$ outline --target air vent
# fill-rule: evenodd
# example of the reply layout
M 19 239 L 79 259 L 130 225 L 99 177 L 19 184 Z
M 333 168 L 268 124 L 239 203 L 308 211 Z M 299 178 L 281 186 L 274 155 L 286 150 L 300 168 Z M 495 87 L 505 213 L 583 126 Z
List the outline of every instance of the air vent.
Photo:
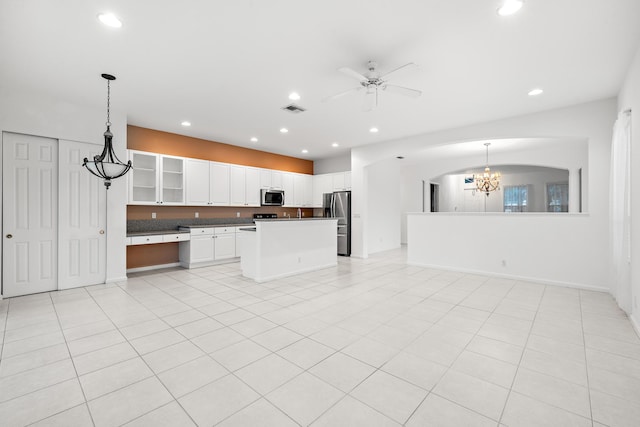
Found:
M 282 108 L 282 109 L 293 113 L 300 113 L 305 111 L 307 110 L 295 104 L 290 104 Z

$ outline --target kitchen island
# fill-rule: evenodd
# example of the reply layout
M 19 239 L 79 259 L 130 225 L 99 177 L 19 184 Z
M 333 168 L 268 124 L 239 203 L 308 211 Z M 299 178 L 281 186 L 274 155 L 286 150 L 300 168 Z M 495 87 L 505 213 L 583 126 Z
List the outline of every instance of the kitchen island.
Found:
M 243 235 L 243 250 L 241 260 L 242 276 L 261 282 L 329 267 L 337 266 L 337 218 L 318 218 L 284 219 L 255 220 L 255 227 L 239 228 Z

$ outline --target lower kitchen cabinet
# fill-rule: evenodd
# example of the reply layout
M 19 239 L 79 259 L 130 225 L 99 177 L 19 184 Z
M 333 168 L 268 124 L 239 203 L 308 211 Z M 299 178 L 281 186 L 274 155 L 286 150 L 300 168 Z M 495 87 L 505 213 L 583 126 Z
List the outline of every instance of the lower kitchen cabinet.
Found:
M 194 228 L 190 229 L 191 237 L 189 241 L 180 242 L 179 253 L 179 258 L 181 266 L 188 268 L 202 267 L 213 264 L 219 261 L 236 258 L 236 231 L 235 227 L 217 227 L 213 228 Z
M 221 260 L 235 258 L 236 244 L 236 236 L 235 227 L 232 227 L 229 229 L 233 231 L 223 231 L 227 228 L 220 230 L 216 229 L 216 233 L 214 237 L 214 260 Z

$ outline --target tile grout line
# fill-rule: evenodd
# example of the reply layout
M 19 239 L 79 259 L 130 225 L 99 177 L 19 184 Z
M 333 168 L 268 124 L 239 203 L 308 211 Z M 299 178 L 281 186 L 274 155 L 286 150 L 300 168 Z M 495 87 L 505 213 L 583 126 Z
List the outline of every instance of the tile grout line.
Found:
M 589 405 L 589 409 L 591 425 L 594 425 L 593 409 L 591 391 L 590 380 L 589 367 L 587 355 L 587 347 L 584 328 L 583 310 L 582 291 L 579 291 L 578 294 L 580 305 L 580 323 L 582 334 L 584 354 L 585 366 L 585 371 L 587 383 L 587 389 Z
M 96 400 L 108 395 L 116 392 L 135 384 L 137 384 L 153 377 L 161 384 L 163 388 L 181 408 L 196 426 L 197 424 L 190 414 L 186 411 L 175 397 L 166 387 L 162 381 L 158 377 L 154 370 L 149 365 L 139 352 L 121 332 L 118 326 L 113 321 L 109 315 L 104 311 L 102 307 L 91 293 L 90 296 L 98 307 L 113 324 L 115 328 L 136 353 L 140 359 L 147 367 L 152 374 L 151 376 L 142 379 L 99 396 L 91 400 Z M 168 402 L 165 404 L 157 407 L 133 419 L 136 419 L 146 415 L 172 402 Z M 89 407 L 88 402 L 85 395 L 85 401 L 86 401 L 88 410 L 93 420 L 93 415 Z M 125 424 L 134 420 L 132 419 L 125 421 Z M 115 366 L 116 364 L 110 366 Z M 84 395 L 84 388 L 83 393 Z
M 539 299 L 535 313 L 534 318 L 532 319 L 527 338 L 523 346 L 523 350 L 520 356 L 513 379 L 510 386 L 508 390 L 507 397 L 501 413 L 500 417 L 498 421 L 499 425 L 500 425 L 504 416 L 505 410 L 510 398 L 513 391 L 513 387 L 518 376 L 524 355 L 527 349 L 527 345 L 531 336 L 531 333 L 535 324 L 542 302 L 549 286 L 543 284 L 543 291 Z
M 81 390 L 85 405 L 89 414 L 93 426 L 95 426 L 95 420 L 93 419 L 93 415 L 90 410 L 87 403 L 88 403 L 86 395 L 84 390 L 80 382 L 78 373 L 65 335 L 64 334 L 62 326 L 58 312 L 53 299 L 49 293 L 52 306 L 55 313 L 59 328 L 60 328 L 60 333 L 62 334 L 67 351 L 74 370 L 76 382 Z M 42 419 L 46 419 L 58 414 L 54 414 Z M 64 412 L 72 408 L 68 408 L 63 411 L 58 412 L 60 413 Z

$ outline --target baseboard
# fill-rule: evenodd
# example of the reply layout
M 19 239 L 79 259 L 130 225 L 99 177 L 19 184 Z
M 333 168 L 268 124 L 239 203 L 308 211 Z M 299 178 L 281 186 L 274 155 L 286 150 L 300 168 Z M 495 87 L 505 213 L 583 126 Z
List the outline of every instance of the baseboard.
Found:
M 278 274 L 266 277 L 262 277 L 258 279 L 256 278 L 251 278 L 258 283 L 262 283 L 273 280 L 292 276 L 320 270 L 337 266 L 337 260 L 335 263 L 331 263 L 324 265 L 311 267 L 288 272 L 286 273 Z
M 178 262 L 174 263 L 172 263 L 156 265 L 141 267 L 128 269 L 125 271 L 128 273 L 133 273 L 147 271 L 162 269 L 166 268 L 179 267 L 181 264 Z M 123 280 L 127 280 L 126 276 Z
M 419 263 L 411 262 L 408 261 L 406 264 L 421 267 L 456 272 L 481 275 L 485 276 L 516 280 L 521 281 L 534 282 L 547 285 L 566 287 L 584 290 L 609 293 L 609 289 L 585 284 L 569 282 L 557 281 L 539 278 L 491 272 L 469 269 Z
M 633 315 L 628 316 L 633 328 L 635 331 L 637 336 L 640 338 L 640 324 L 638 323 Z
M 105 280 L 104 284 L 114 283 L 119 282 L 126 281 L 127 279 L 126 275 L 121 277 L 111 278 Z

